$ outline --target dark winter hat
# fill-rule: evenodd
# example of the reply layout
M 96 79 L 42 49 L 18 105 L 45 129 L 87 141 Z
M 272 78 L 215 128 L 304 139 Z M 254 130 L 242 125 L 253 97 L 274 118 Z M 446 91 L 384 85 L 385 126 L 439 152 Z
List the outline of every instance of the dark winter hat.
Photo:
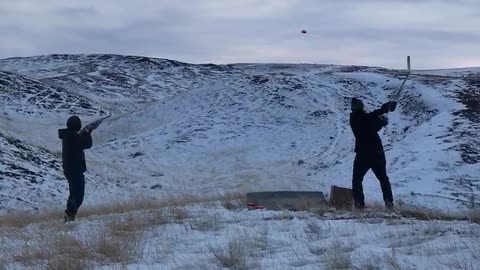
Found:
M 362 101 L 363 100 L 358 99 L 354 97 L 353 99 L 352 97 L 351 104 L 351 110 L 354 111 L 358 110 L 362 110 L 364 109 L 364 105 Z
M 68 129 L 74 131 L 80 131 L 82 124 L 80 118 L 76 116 L 72 116 L 70 117 L 69 117 L 66 124 Z

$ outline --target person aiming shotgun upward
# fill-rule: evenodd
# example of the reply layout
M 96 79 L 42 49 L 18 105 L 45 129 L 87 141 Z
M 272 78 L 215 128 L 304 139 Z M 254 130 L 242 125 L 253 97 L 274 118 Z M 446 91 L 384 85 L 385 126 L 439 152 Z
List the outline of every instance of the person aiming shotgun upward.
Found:
M 65 212 L 64 219 L 65 222 L 74 221 L 78 210 L 82 203 L 84 198 L 85 184 L 85 179 L 84 174 L 87 170 L 86 166 L 84 150 L 92 147 L 92 138 L 91 133 L 95 127 L 93 126 L 87 126 L 81 130 L 82 124 L 80 118 L 76 116 L 71 116 L 66 122 L 67 129 L 59 129 L 59 137 L 62 141 L 62 151 L 63 171 L 69 185 L 69 195 Z
M 351 103 L 350 125 L 355 137 L 355 150 L 356 154 L 353 167 L 352 188 L 354 204 L 357 209 L 363 209 L 365 206 L 362 182 L 367 171 L 371 169 L 380 182 L 386 209 L 393 209 L 393 197 L 390 182 L 386 172 L 386 159 L 382 143 L 378 133 L 382 128 L 388 124 L 388 119 L 382 115 L 395 110 L 397 103 L 393 101 L 388 102 L 382 105 L 381 108 L 369 113 L 364 111 L 364 104 L 360 99 L 352 98 Z

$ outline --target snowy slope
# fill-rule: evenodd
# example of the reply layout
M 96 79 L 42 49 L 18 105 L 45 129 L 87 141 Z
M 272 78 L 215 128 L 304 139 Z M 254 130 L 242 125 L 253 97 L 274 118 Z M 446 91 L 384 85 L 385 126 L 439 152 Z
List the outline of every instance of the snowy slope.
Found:
M 39 87 L 58 89 L 65 96 L 76 95 L 94 108 L 95 115 L 83 110 L 78 114 L 89 121 L 108 111 L 114 114 L 94 134 L 95 148 L 87 152 L 88 166 L 87 204 L 95 204 L 98 200 L 145 196 L 157 197 L 168 194 L 204 194 L 235 191 L 288 190 L 320 190 L 328 193 L 330 185 L 350 186 L 353 157 L 353 137 L 348 124 L 350 97 L 361 97 L 371 111 L 385 102 L 402 81 L 405 72 L 378 68 L 349 66 L 272 64 L 194 65 L 167 60 L 111 55 L 55 55 L 27 58 L 0 59 L 0 70 L 9 76 L 16 76 L 37 82 Z M 398 110 L 389 115 L 390 125 L 381 134 L 387 150 L 388 168 L 396 199 L 403 201 L 445 208 L 455 208 L 480 199 L 479 99 L 480 77 L 477 68 L 452 71 L 423 71 L 414 74 L 402 93 Z M 23 143 L 46 148 L 57 154 L 59 150 L 59 142 L 55 135 L 56 129 L 62 126 L 69 111 L 51 113 L 48 119 L 39 115 L 21 116 L 10 122 L 2 115 L 0 125 L 9 136 L 19 136 Z M 367 201 L 381 200 L 380 188 L 372 173 L 368 173 L 364 183 Z M 5 184 L 14 182 L 16 187 L 24 187 L 28 180 L 23 177 L 3 176 L 0 192 L 5 193 Z M 34 123 L 48 128 L 49 132 L 30 134 L 27 128 Z M 49 183 L 62 175 L 59 170 L 56 175 L 42 177 Z M 46 184 L 36 184 L 34 190 L 51 189 Z M 60 104 L 75 107 L 79 106 L 65 99 Z M 56 196 L 50 203 L 63 203 L 63 198 Z M 0 205 L 10 205 L 10 199 L 5 197 Z M 2 155 L 11 145 L 2 143 Z M 12 108 L 4 107 L 4 112 L 11 115 Z M 44 202 L 33 198 L 38 206 Z M 38 106 L 35 102 L 25 108 Z
M 64 87 L 69 91 L 86 97 L 95 102 L 100 102 L 104 108 L 114 112 L 122 112 L 122 109 L 136 107 L 141 104 L 169 97 L 188 90 L 194 86 L 208 82 L 214 79 L 216 74 L 220 71 L 224 74 L 228 74 L 228 68 L 210 65 L 196 66 L 171 60 L 150 58 L 135 56 L 105 55 L 50 55 L 27 58 L 8 58 L 0 61 L 0 70 L 5 70 L 35 78 L 46 85 Z
M 61 197 L 67 185 L 60 175 L 61 165 L 58 158 L 43 149 L 37 148 L 24 143 L 19 140 L 0 133 L 1 154 L 0 167 L 0 177 L 2 181 L 0 185 L 0 200 L 1 204 L 0 209 L 16 209 L 29 208 L 38 209 L 57 197 Z
M 53 87 L 43 84 L 39 81 L 20 75 L 12 73 L 0 71 L 0 104 L 4 111 L 24 115 L 44 116 L 49 113 L 79 113 L 83 115 L 93 115 L 99 110 L 89 102 L 89 100 L 79 95 L 74 94 L 57 87 Z

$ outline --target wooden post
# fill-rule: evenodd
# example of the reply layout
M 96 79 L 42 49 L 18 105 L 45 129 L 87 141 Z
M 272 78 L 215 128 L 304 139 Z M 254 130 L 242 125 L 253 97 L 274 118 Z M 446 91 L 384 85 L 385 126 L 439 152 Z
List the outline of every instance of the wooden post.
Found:
M 333 207 L 340 209 L 351 209 L 353 205 L 353 196 L 352 189 L 335 186 L 331 186 L 330 201 L 330 205 Z

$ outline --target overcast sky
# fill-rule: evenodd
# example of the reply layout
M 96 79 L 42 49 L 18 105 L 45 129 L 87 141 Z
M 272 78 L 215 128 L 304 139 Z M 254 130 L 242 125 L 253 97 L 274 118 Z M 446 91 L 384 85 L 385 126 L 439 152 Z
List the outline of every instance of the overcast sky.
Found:
M 480 66 L 480 0 L 248 0 L 0 0 L 0 58 L 57 53 L 107 53 L 137 55 L 165 58 L 195 63 L 273 62 L 371 65 L 404 69 L 407 55 L 411 55 L 414 69 Z M 301 34 L 302 29 L 308 30 L 307 34 Z

